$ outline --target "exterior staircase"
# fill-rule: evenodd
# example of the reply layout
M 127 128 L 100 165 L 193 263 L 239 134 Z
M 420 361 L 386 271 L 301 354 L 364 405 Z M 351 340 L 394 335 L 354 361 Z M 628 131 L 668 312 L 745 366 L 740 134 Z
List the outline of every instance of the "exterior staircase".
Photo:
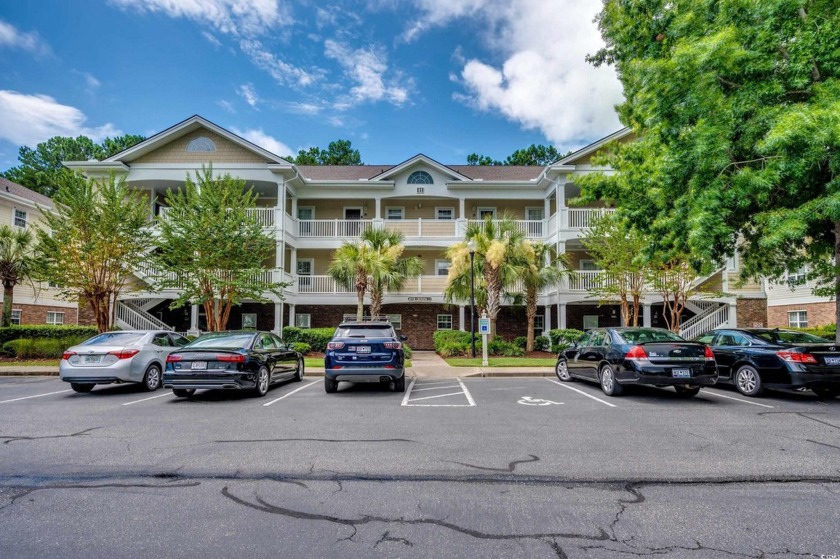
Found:
M 685 321 L 680 326 L 679 335 L 685 339 L 690 340 L 705 332 L 722 326 L 726 326 L 729 322 L 729 304 L 705 300 L 691 300 L 686 303 L 686 307 L 697 314 Z
M 131 301 L 117 301 L 117 307 L 116 320 L 117 324 L 120 328 L 134 330 L 167 330 L 171 331 L 175 329 L 168 325 L 142 308 L 142 305 Z M 160 300 L 159 299 L 153 303 L 145 302 L 151 305 L 146 308 L 154 307 Z M 135 301 L 144 301 L 140 299 Z

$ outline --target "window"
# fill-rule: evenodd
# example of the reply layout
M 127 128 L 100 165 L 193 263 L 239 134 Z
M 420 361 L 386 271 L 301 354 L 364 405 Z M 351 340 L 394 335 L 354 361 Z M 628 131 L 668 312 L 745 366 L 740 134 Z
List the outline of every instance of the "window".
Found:
M 605 337 L 605 331 L 595 331 L 590 339 L 589 346 L 594 347 L 599 347 L 604 345 Z
M 583 318 L 583 327 L 584 331 L 599 327 L 598 326 L 599 315 L 598 315 L 585 315 Z
M 13 222 L 15 226 L 23 228 L 27 227 L 27 212 L 22 210 L 14 209 L 14 218 Z
M 257 341 L 254 345 L 254 349 L 277 349 L 276 343 L 270 334 L 261 334 Z
M 534 207 L 526 207 L 526 220 L 530 220 L 537 221 L 544 219 L 544 208 Z
M 544 328 L 544 315 L 534 315 L 534 328 L 536 336 L 541 336 L 543 332 Z
M 187 146 L 186 151 L 190 153 L 198 153 L 215 152 L 216 148 L 215 143 L 210 139 L 206 137 L 199 137 L 190 141 Z
M 400 220 L 404 219 L 404 207 L 386 207 L 386 218 L 389 220 Z
M 789 327 L 803 328 L 808 327 L 808 320 L 807 311 L 793 311 L 788 313 Z
M 798 285 L 805 285 L 807 280 L 807 271 L 804 267 L 795 272 L 788 272 L 786 276 L 786 283 L 792 288 Z
M 22 311 L 13 309 L 11 312 L 11 324 L 18 325 L 22 324 L 21 323 L 21 319 Z
M 496 207 L 477 207 L 476 213 L 477 219 L 482 220 L 489 218 L 494 220 L 496 217 Z
M 258 328 L 257 327 L 257 313 L 242 313 L 242 330 L 254 329 Z
M 176 334 L 171 334 L 171 337 L 175 346 L 178 347 L 182 347 L 190 343 L 190 340 L 183 336 Z
M 440 207 L 435 209 L 435 215 L 437 220 L 450 220 L 454 219 L 454 208 L 448 207 Z
M 734 332 L 723 332 L 719 334 L 716 345 L 719 346 L 742 347 L 750 346 L 751 345 L 748 339 L 740 333 Z
M 408 184 L 433 184 L 433 180 L 430 174 L 424 171 L 415 171 L 409 176 L 408 180 Z
M 435 267 L 436 269 L 435 274 L 438 276 L 448 276 L 450 265 L 450 261 L 446 260 L 435 260 Z
M 579 270 L 584 271 L 595 271 L 599 270 L 599 269 L 596 263 L 593 259 L 581 259 L 579 262 Z
M 711 345 L 714 338 L 716 334 L 715 332 L 710 332 L 696 339 L 695 341 L 708 345 Z
M 152 340 L 152 344 L 161 347 L 168 347 L 172 346 L 169 336 L 165 333 L 159 333 L 155 334 Z
M 437 314 L 437 330 L 452 330 L 452 314 Z
M 301 313 L 295 315 L 295 327 L 300 328 L 311 328 L 311 314 L 305 314 Z
M 386 315 L 392 326 L 394 330 L 401 330 L 401 314 L 389 314 Z
M 46 324 L 57 325 L 62 325 L 64 322 L 64 318 L 65 312 L 57 312 L 47 311 Z

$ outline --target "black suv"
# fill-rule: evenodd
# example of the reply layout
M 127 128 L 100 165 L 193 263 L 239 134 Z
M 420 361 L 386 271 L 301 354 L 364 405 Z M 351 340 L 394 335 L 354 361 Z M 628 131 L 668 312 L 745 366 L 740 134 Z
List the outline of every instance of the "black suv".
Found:
M 393 382 L 395 392 L 405 392 L 404 352 L 401 341 L 407 340 L 406 336 L 397 336 L 391 324 L 386 320 L 342 322 L 336 330 L 332 339 L 328 344 L 325 356 L 325 392 L 336 393 L 339 381 L 360 382 Z

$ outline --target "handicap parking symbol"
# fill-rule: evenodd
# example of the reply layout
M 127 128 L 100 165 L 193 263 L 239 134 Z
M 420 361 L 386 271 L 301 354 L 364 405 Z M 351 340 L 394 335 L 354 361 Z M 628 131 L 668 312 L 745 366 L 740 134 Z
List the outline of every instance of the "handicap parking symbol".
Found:
M 557 405 L 562 405 L 562 402 L 558 402 L 542 399 L 533 398 L 529 396 L 523 396 L 517 403 L 519 404 L 535 406 L 545 406 L 554 404 Z

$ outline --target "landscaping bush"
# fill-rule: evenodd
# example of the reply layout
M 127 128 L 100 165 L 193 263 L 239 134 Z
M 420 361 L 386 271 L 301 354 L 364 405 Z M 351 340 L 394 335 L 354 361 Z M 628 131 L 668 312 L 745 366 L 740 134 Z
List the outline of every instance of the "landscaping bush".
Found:
M 527 346 L 527 336 L 519 336 L 515 338 L 514 338 L 512 342 L 515 345 L 520 348 L 524 350 Z
M 311 351 L 311 347 L 309 344 L 302 342 L 294 342 L 292 345 L 294 350 L 298 352 L 303 355 L 307 354 Z
M 11 340 L 4 343 L 2 347 L 4 352 L 9 356 L 27 359 L 48 359 L 52 358 L 56 359 L 60 358 L 65 350 L 70 347 L 78 344 L 89 338 L 86 336 L 75 336 L 57 339 L 51 338 L 36 339 L 26 338 Z
M 798 330 L 820 337 L 825 338 L 832 341 L 835 340 L 837 327 L 836 328 L 836 324 L 829 324 L 824 326 L 804 328 L 794 328 L 794 330 Z
M 310 345 L 312 351 L 319 352 L 325 352 L 328 342 L 332 339 L 335 332 L 335 328 L 314 328 L 310 329 L 301 329 L 296 341 L 306 343 Z
M 467 342 L 450 342 L 452 341 L 436 345 L 436 351 L 441 357 L 445 358 L 469 355 L 471 350 L 470 344 Z
M 290 326 L 282 327 L 282 338 L 284 342 L 292 344 L 299 341 L 299 336 L 303 329 L 299 328 Z
M 498 336 L 492 341 L 488 343 L 488 354 L 492 355 L 508 357 L 513 357 L 524 356 L 525 352 L 524 349 L 519 347 L 512 342 L 508 342 Z
M 549 337 L 541 336 L 535 336 L 534 341 L 534 351 L 549 351 L 550 343 Z M 519 336 L 513 339 L 513 344 L 522 349 L 526 349 L 527 345 L 527 336 Z
M 444 346 L 457 347 L 462 344 L 465 346 L 469 347 L 470 343 L 470 333 L 458 330 L 438 330 L 433 335 L 435 351 L 439 353 Z M 475 336 L 478 340 L 478 335 Z
M 13 340 L 25 338 L 28 339 L 56 339 L 73 337 L 85 339 L 89 338 L 97 334 L 97 327 L 77 326 L 31 325 L 33 326 L 13 326 L 0 328 L 0 344 Z
M 403 346 L 404 354 L 406 359 L 411 359 L 412 355 L 413 355 L 413 351 L 408 345 L 403 342 Z
M 549 335 L 551 342 L 551 352 L 558 353 L 565 349 L 581 339 L 585 332 L 573 329 L 555 329 L 549 331 Z

